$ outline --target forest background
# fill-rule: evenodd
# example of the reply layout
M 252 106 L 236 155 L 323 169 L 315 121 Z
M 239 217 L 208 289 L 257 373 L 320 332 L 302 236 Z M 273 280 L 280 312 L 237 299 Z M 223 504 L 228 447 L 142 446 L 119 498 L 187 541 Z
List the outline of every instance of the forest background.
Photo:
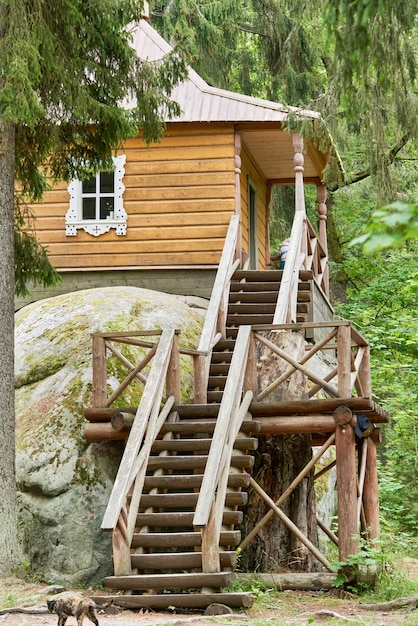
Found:
M 152 25 L 170 42 L 187 41 L 194 69 L 210 83 L 219 87 L 278 102 L 320 111 L 331 133 L 345 169 L 345 182 L 329 184 L 328 209 L 328 230 L 333 301 L 337 316 L 350 319 L 370 343 L 372 380 L 377 399 L 391 415 L 391 424 L 384 427 L 384 442 L 379 448 L 379 471 L 382 526 L 387 538 L 395 536 L 400 548 L 403 541 L 418 552 L 418 218 L 418 105 L 416 72 L 418 47 L 417 1 L 388 0 L 352 2 L 348 0 L 210 0 L 156 0 L 150 3 Z M 280 241 L 288 235 L 293 218 L 294 202 L 289 188 L 277 188 L 272 200 L 271 245 L 274 254 Z M 313 224 L 316 219 L 315 192 L 307 196 L 308 214 Z
M 326 173 L 328 185 L 328 230 L 333 301 L 337 316 L 350 319 L 371 343 L 373 388 L 378 394 L 377 399 L 392 416 L 391 424 L 384 428 L 384 442 L 379 448 L 379 471 L 382 524 L 386 539 L 395 536 L 398 548 L 404 542 L 410 552 L 418 553 L 418 406 L 418 274 L 416 257 L 418 249 L 418 97 L 416 72 L 418 49 L 418 1 L 412 0 L 150 0 L 151 24 L 171 43 L 179 43 L 187 52 L 191 65 L 212 85 L 290 105 L 319 111 L 331 133 L 346 172 L 344 181 L 334 181 L 332 168 Z M 27 216 L 15 207 L 16 289 L 22 293 L 26 288 L 22 276 L 42 283 L 55 279 L 41 250 L 26 234 Z M 292 191 L 285 187 L 276 191 L 272 201 L 271 242 L 273 252 L 288 233 L 293 217 Z M 316 219 L 315 192 L 307 194 L 308 213 L 313 224 Z M 11 102 L 16 110 L 16 94 L 10 93 Z M 18 128 L 30 128 L 27 121 Z

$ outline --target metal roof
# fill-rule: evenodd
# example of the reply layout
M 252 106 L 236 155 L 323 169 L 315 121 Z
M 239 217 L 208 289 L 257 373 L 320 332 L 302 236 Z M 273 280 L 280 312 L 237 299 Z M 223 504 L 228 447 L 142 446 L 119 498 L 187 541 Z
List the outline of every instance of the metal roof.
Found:
M 285 119 L 288 112 L 294 110 L 307 117 L 316 118 L 320 117 L 318 113 L 311 111 L 299 110 L 292 107 L 285 107 L 281 104 L 213 87 L 203 80 L 193 69 L 189 67 L 188 78 L 174 87 L 171 98 L 179 103 L 182 112 L 179 117 L 173 119 L 170 121 L 197 122 L 279 122 Z M 173 48 L 154 30 L 147 20 L 143 19 L 131 31 L 133 38 L 133 45 L 141 59 L 152 61 L 159 60 Z
M 249 150 L 266 179 L 272 183 L 289 184 L 294 180 L 294 166 L 293 159 L 294 153 L 291 134 L 282 130 L 281 123 L 291 111 L 313 120 L 322 117 L 317 112 L 293 107 L 221 89 L 211 86 L 190 67 L 187 78 L 173 88 L 171 98 L 180 104 L 181 114 L 177 117 L 166 120 L 171 122 L 234 123 L 243 143 Z M 142 60 L 156 61 L 161 59 L 173 49 L 157 32 L 145 18 L 132 27 L 133 46 Z M 305 152 L 304 173 L 304 181 L 320 184 L 328 157 L 328 150 L 319 150 L 308 140 Z M 344 170 L 335 150 L 341 172 Z M 329 135 L 329 147 L 332 147 L 332 139 Z

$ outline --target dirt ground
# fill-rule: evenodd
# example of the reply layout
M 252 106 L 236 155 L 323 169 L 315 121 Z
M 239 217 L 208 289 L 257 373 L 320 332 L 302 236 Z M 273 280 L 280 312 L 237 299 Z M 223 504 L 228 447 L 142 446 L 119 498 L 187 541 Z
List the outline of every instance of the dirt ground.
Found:
M 404 559 L 404 566 L 413 579 L 417 581 L 417 596 L 412 607 L 404 607 L 393 610 L 385 610 L 373 611 L 362 608 L 362 602 L 351 596 L 340 598 L 335 590 L 328 592 L 310 592 L 283 591 L 279 593 L 273 593 L 261 602 L 257 602 L 253 608 L 235 612 L 231 615 L 209 617 L 200 612 L 190 612 L 184 613 L 123 610 L 117 614 L 98 614 L 100 626 L 270 626 L 334 625 L 343 624 L 350 624 L 366 626 L 418 626 L 418 559 Z M 0 579 L 0 626 L 51 626 L 57 624 L 57 616 L 46 612 L 46 599 L 52 595 L 51 588 L 46 585 L 25 582 L 18 579 Z M 98 595 L 97 590 L 82 590 L 82 596 Z M 69 617 L 66 626 L 76 626 L 76 618 Z M 26 612 L 7 612 L 17 607 L 21 608 Z M 86 618 L 84 626 L 90 623 Z

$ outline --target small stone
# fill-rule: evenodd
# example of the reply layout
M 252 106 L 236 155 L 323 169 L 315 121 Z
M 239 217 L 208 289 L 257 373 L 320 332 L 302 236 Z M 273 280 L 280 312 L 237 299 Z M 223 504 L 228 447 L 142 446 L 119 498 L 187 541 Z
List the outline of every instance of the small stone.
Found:
M 205 615 L 209 616 L 222 615 L 232 614 L 233 612 L 231 608 L 223 604 L 219 603 L 213 603 L 207 607 L 205 611 Z

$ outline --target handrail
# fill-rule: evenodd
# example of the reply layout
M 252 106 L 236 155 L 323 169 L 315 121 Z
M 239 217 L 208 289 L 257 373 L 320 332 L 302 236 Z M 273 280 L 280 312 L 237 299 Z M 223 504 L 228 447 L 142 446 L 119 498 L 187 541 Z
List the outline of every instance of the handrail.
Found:
M 304 211 L 296 211 L 293 222 L 291 234 L 289 242 L 289 252 L 285 264 L 279 290 L 276 307 L 273 320 L 273 324 L 283 324 L 289 321 L 296 322 L 296 319 L 288 319 L 291 311 L 296 307 L 292 307 L 291 296 L 297 297 L 297 290 L 294 289 L 294 285 L 297 284 L 301 262 L 301 253 L 302 235 L 306 219 L 306 215 Z
M 211 444 L 193 521 L 193 526 L 203 528 L 207 525 L 212 508 L 214 506 L 215 492 L 217 492 L 217 497 L 221 502 L 222 498 L 219 482 L 222 476 L 228 475 L 228 464 L 235 439 L 252 399 L 252 391 L 247 392 L 242 402 L 240 403 L 243 386 L 251 335 L 251 326 L 241 326 L 238 332 L 237 339 L 230 366 Z M 222 508 L 224 504 L 222 500 L 221 504 Z
M 211 354 L 214 338 L 219 330 L 224 337 L 225 333 L 225 313 L 229 291 L 230 280 L 234 272 L 239 261 L 234 262 L 236 246 L 239 231 L 240 221 L 239 215 L 235 215 L 231 217 L 220 261 L 214 283 L 198 348 L 199 351 L 206 353 L 204 379 L 207 384 Z
M 105 530 L 114 530 L 129 491 L 135 478 L 133 470 L 137 462 L 138 455 L 143 444 L 146 433 L 153 432 L 155 438 L 157 434 L 155 425 L 158 420 L 161 401 L 175 334 L 175 329 L 163 330 L 143 393 L 142 397 L 133 422 L 130 433 L 104 516 L 101 528 Z

